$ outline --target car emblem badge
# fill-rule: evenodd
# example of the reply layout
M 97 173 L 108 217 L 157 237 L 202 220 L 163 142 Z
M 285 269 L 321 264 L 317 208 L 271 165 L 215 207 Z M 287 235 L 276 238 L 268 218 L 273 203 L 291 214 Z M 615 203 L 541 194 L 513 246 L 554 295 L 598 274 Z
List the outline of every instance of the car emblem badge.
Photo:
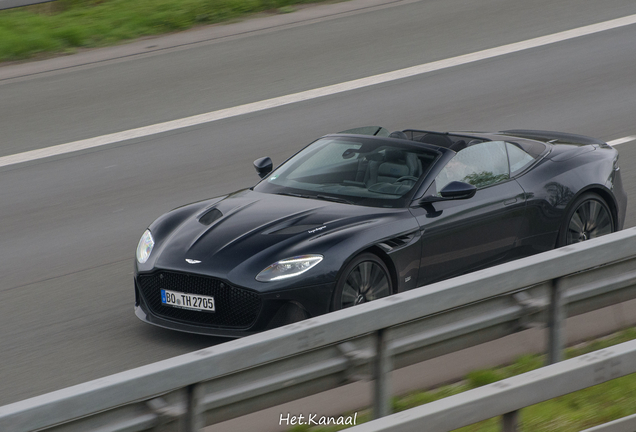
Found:
M 197 264 L 202 262 L 199 260 L 190 259 L 186 259 L 184 260 L 190 264 Z

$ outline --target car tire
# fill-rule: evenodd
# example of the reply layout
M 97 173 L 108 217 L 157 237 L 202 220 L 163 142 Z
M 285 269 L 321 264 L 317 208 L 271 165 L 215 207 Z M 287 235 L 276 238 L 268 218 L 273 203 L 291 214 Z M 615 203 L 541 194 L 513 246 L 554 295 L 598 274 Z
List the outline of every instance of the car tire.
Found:
M 615 222 L 613 218 L 611 210 L 603 198 L 595 193 L 589 192 L 581 195 L 573 204 L 567 214 L 560 229 L 557 241 L 557 247 L 565 246 L 601 236 L 615 231 Z
M 363 253 L 352 260 L 342 271 L 337 281 L 332 302 L 332 310 L 339 310 L 387 296 L 393 293 L 393 285 L 389 271 L 386 265 L 377 255 L 370 253 Z

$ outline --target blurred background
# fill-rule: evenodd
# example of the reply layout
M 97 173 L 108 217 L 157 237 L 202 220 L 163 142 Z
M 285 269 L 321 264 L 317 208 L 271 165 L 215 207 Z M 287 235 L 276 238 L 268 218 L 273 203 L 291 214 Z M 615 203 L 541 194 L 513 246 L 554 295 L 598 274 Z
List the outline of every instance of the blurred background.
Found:
M 0 326 L 0 406 L 16 401 L 220 343 L 222 339 L 177 333 L 145 325 L 134 317 L 132 271 L 134 251 L 140 235 L 155 218 L 174 207 L 251 186 L 259 180 L 251 161 L 269 155 L 276 165 L 319 136 L 359 126 L 378 125 L 390 129 L 468 130 L 545 129 L 588 135 L 607 141 L 636 136 L 636 26 L 632 25 L 376 85 L 210 121 L 191 122 L 189 127 L 153 128 L 157 125 L 415 66 L 636 14 L 634 0 L 364 0 L 312 3 L 283 0 L 58 0 L 46 3 L 0 10 Z M 405 372 L 402 393 L 455 380 L 476 369 L 490 368 L 543 350 L 542 335 L 531 331 L 510 340 L 428 364 L 424 372 Z M 569 325 L 570 344 L 635 325 L 636 307 L 630 302 Z M 617 145 L 628 202 L 626 228 L 636 226 L 636 140 Z M 364 408 L 368 404 L 358 388 L 344 388 L 343 393 L 306 401 L 303 405 L 331 410 Z M 79 142 L 92 144 L 81 151 L 55 151 L 53 157 L 37 151 Z M 628 402 L 611 416 L 633 413 L 634 383 L 628 390 L 618 389 Z M 571 430 L 539 416 L 531 430 Z M 263 417 L 223 426 L 229 429 L 257 428 Z M 415 375 L 440 375 L 438 380 L 407 383 Z M 574 409 L 572 430 L 587 423 L 575 423 L 588 415 Z M 475 374 L 468 385 L 493 379 Z M 602 412 L 581 403 L 584 413 Z M 127 135 L 128 131 L 147 127 L 146 132 Z M 505 376 L 510 372 L 496 370 L 494 376 Z

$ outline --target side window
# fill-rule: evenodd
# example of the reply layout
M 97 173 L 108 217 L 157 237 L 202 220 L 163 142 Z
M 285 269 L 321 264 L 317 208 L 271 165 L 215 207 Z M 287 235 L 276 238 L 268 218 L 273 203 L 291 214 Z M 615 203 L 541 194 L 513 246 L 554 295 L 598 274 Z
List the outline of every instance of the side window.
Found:
M 510 163 L 510 167 L 511 175 L 513 176 L 520 172 L 532 162 L 534 161 L 534 157 L 529 154 L 516 144 L 507 142 L 506 145 L 508 153 Z
M 441 171 L 436 179 L 436 185 L 438 193 L 444 186 L 453 181 L 459 181 L 471 184 L 479 188 L 485 187 L 509 179 L 509 171 L 508 158 L 504 141 L 490 141 L 476 144 L 468 147 L 458 152 L 447 164 Z

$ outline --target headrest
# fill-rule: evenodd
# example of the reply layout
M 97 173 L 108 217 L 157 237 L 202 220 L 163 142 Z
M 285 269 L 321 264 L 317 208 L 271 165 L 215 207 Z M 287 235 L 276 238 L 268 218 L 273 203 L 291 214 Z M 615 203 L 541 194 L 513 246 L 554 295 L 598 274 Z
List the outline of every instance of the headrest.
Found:
M 393 138 L 404 139 L 408 140 L 408 137 L 404 132 L 400 131 L 395 131 L 391 133 L 390 133 L 388 137 Z
M 465 141 L 463 140 L 458 140 L 458 141 L 451 145 L 450 149 L 456 152 L 458 152 L 466 148 L 467 146 Z
M 393 150 L 386 150 L 385 153 L 385 160 L 388 162 L 403 161 L 407 158 L 406 157 L 404 152 L 400 150 L 396 150 L 392 149 Z
M 382 161 L 385 159 L 385 155 L 381 153 L 370 153 L 366 155 L 365 154 L 365 159 L 378 162 Z

